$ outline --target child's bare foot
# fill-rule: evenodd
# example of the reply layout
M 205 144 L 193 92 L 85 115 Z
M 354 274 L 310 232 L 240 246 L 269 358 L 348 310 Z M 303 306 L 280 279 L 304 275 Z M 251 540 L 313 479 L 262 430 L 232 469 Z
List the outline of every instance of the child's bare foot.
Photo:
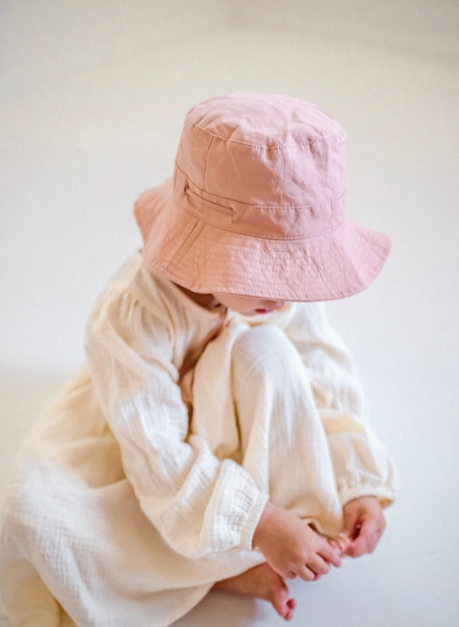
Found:
M 333 539 L 329 541 L 330 545 L 338 551 L 341 556 L 345 554 L 349 545 L 354 540 L 359 536 L 361 524 L 357 524 L 352 537 L 351 537 L 343 532 L 341 532 Z
M 293 611 L 296 606 L 295 600 L 290 596 L 288 588 L 281 576 L 276 573 L 267 563 L 263 563 L 237 576 L 218 582 L 214 585 L 214 589 L 224 591 L 251 596 L 270 601 L 278 614 L 286 620 L 290 620 L 293 615 Z
M 351 541 L 351 539 L 343 533 L 341 533 L 333 539 L 329 540 L 330 545 L 338 551 L 341 556 L 344 555 L 348 546 Z

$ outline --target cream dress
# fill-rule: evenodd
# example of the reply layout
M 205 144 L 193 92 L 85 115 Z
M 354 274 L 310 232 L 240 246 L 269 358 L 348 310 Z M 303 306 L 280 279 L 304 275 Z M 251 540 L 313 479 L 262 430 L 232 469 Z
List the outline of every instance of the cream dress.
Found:
M 16 476 L 6 501 L 0 556 L 0 579 L 3 602 L 13 625 L 23 627 L 167 627 L 197 604 L 216 581 L 236 575 L 264 561 L 263 555 L 252 547 L 252 536 L 268 498 L 311 522 L 321 532 L 332 537 L 342 529 L 342 505 L 356 496 L 373 494 L 386 506 L 394 497 L 394 470 L 385 450 L 361 420 L 361 396 L 348 352 L 326 321 L 322 304 L 289 304 L 275 313 L 251 317 L 200 308 L 172 283 L 147 271 L 139 253 L 135 253 L 121 268 L 101 296 L 90 317 L 86 337 L 87 362 L 58 400 L 39 417 L 22 451 Z

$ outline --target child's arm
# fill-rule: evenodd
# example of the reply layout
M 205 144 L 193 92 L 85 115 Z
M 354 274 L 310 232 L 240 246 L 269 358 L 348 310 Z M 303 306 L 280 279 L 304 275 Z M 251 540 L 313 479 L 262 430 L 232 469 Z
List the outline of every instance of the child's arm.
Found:
M 147 308 L 129 293 L 115 291 L 103 298 L 94 311 L 88 323 L 86 338 L 86 353 L 97 398 L 112 432 L 120 447 L 125 474 L 133 488 L 144 513 L 166 542 L 178 553 L 194 559 L 213 553 L 234 550 L 251 550 L 252 536 L 268 497 L 259 490 L 249 472 L 231 459 L 218 460 L 204 439 L 196 435 L 189 436 L 188 410 L 182 400 L 174 352 L 177 342 L 173 336 L 175 329 L 168 321 L 168 314 L 159 294 L 157 309 L 152 313 L 153 304 Z
M 318 576 L 329 572 L 331 564 L 335 566 L 340 566 L 340 553 L 338 549 L 332 547 L 326 539 L 318 534 L 304 521 L 294 514 L 276 506 L 268 502 L 261 517 L 253 537 L 253 546 L 259 549 L 263 554 L 272 568 L 284 578 L 293 578 L 297 576 L 307 581 L 311 581 L 318 578 Z

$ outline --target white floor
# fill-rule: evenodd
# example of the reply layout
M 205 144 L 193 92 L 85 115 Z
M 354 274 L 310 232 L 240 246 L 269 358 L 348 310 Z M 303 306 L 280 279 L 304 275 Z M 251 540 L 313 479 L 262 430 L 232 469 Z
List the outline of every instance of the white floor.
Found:
M 17 449 L 35 415 L 56 395 L 64 380 L 58 376 L 27 376 L 20 372 L 67 369 L 78 362 L 85 316 L 102 280 L 138 239 L 131 221 L 130 204 L 147 180 L 152 184 L 170 169 L 171 146 L 164 125 L 192 103 L 217 92 L 237 88 L 287 92 L 314 100 L 340 117 L 351 137 L 350 204 L 354 218 L 391 234 L 394 244 L 389 264 L 377 282 L 366 293 L 329 306 L 331 318 L 355 353 L 371 408 L 372 425 L 394 455 L 402 485 L 398 502 L 387 511 L 388 528 L 375 554 L 356 560 L 346 560 L 342 567 L 313 585 L 295 581 L 290 586 L 299 605 L 291 624 L 303 627 L 457 627 L 459 623 L 459 229 L 458 203 L 459 191 L 459 68 L 441 61 L 355 43 L 349 44 L 254 28 L 227 29 L 165 48 L 162 54 L 140 50 L 53 81 L 5 102 L 0 133 L 4 138 L 3 171 L 8 201 L 8 227 L 0 248 L 8 271 L 2 278 L 3 356 L 19 374 L 0 376 L 0 499 L 5 493 Z M 266 602 L 213 593 L 176 625 L 180 627 L 273 627 L 284 623 Z M 149 144 L 155 123 L 159 143 L 167 142 L 167 159 Z M 156 180 L 149 179 L 154 164 Z

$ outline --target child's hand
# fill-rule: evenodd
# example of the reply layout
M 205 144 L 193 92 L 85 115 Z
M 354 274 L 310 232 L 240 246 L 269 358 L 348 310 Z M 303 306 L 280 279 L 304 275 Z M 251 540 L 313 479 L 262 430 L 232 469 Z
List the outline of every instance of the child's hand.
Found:
M 253 544 L 263 553 L 272 569 L 284 578 L 293 578 L 297 576 L 307 581 L 318 579 L 320 575 L 328 573 L 330 569 L 330 565 L 339 566 L 341 562 L 338 549 L 332 547 L 328 541 L 313 530 L 308 524 L 292 513 L 268 503 L 263 513 L 254 535 Z
M 347 545 L 343 552 L 352 557 L 358 557 L 366 553 L 372 553 L 376 547 L 385 528 L 385 518 L 380 504 L 377 498 L 373 496 L 363 496 L 350 501 L 343 507 L 344 523 L 343 531 L 339 536 L 345 536 L 348 540 Z

